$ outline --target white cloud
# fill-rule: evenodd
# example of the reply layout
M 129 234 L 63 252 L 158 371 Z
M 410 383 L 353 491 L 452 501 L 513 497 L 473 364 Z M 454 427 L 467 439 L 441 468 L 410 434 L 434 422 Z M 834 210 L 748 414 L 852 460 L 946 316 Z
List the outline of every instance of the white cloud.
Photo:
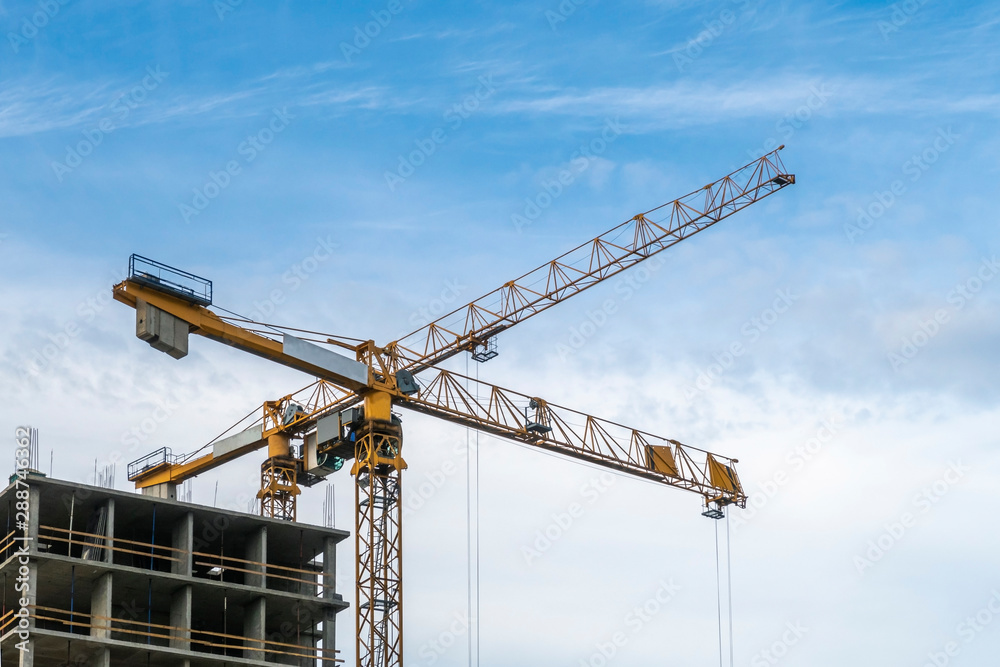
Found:
M 1000 95 L 975 93 L 948 97 L 925 93 L 927 86 L 917 79 L 897 79 L 825 77 L 806 77 L 798 75 L 782 75 L 723 84 L 696 81 L 687 79 L 644 87 L 601 87 L 533 93 L 527 90 L 517 98 L 498 101 L 489 111 L 497 113 L 568 116 L 590 118 L 620 117 L 630 121 L 632 132 L 723 123 L 744 118 L 782 117 L 805 105 L 821 115 L 892 114 L 904 113 L 935 114 L 994 113 L 1000 110 Z

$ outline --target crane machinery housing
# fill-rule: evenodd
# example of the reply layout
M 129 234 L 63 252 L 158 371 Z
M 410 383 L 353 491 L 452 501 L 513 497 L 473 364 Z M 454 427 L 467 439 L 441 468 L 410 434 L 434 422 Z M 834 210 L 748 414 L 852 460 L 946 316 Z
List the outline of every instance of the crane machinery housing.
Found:
M 520 393 L 441 368 L 442 362 L 465 351 L 480 363 L 496 357 L 496 337 L 505 330 L 616 275 L 795 182 L 777 155 L 782 147 L 693 192 L 639 214 L 516 279 L 397 340 L 384 344 L 257 322 L 212 311 L 212 282 L 135 254 L 130 258 L 129 277 L 113 287 L 113 298 L 136 309 L 136 336 L 178 360 L 187 354 L 189 333 L 207 337 L 315 377 L 315 381 L 298 391 L 264 403 L 260 417 L 252 426 L 210 443 L 210 450 L 177 457 L 165 447 L 131 463 L 128 478 L 147 494 L 173 498 L 177 484 L 241 456 L 266 448 L 268 456 L 261 465 L 260 512 L 266 516 L 295 522 L 300 486 L 313 486 L 349 462 L 356 496 L 356 646 L 358 667 L 398 667 L 403 661 L 402 508 L 403 430 L 392 408 L 401 407 L 533 447 L 701 495 L 706 516 L 719 519 L 725 506 L 745 507 L 746 498 L 732 459 L 661 436 L 562 407 L 533 394 Z

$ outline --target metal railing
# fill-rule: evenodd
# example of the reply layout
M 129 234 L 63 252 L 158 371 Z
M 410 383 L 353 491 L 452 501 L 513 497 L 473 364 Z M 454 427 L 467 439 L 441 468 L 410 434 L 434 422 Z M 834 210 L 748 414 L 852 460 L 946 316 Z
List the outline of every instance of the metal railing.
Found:
M 171 449 L 167 447 L 162 447 L 128 464 L 127 472 L 129 481 L 133 481 L 148 471 L 167 464 L 174 464 L 179 463 L 182 457 L 173 455 Z
M 39 605 L 29 605 L 31 619 L 39 629 L 93 636 L 95 631 L 105 633 L 114 639 L 144 646 L 164 647 L 180 643 L 187 651 L 237 656 L 256 653 L 265 653 L 270 656 L 284 656 L 295 660 L 337 665 L 345 662 L 336 656 L 340 651 L 295 643 L 291 632 L 280 629 L 262 638 L 257 638 L 214 631 L 154 623 L 149 620 L 119 618 Z M 0 621 L 4 629 L 20 619 L 9 611 Z
M 207 306 L 212 305 L 212 281 L 133 253 L 129 260 L 129 278 L 133 281 L 155 289 L 170 293 L 192 302 Z

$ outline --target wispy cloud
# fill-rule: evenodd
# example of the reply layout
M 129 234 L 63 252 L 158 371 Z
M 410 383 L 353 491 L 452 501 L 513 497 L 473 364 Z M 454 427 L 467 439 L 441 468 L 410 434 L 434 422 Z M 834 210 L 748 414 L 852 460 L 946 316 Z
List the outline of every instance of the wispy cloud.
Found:
M 400 96 L 388 98 L 382 89 L 373 86 L 347 87 L 334 82 L 322 81 L 303 85 L 303 79 L 336 67 L 337 63 L 318 63 L 312 66 L 282 69 L 230 90 L 193 91 L 188 87 L 176 86 L 169 78 L 163 89 L 129 110 L 128 118 L 118 126 L 138 126 L 201 117 L 212 123 L 254 116 L 275 106 L 332 106 L 346 112 L 350 109 L 398 108 L 407 104 Z M 53 78 L 41 83 L 16 82 L 0 92 L 0 138 L 31 135 L 45 132 L 89 127 L 113 111 L 116 101 L 135 83 L 130 81 L 66 82 Z
M 927 114 L 994 113 L 1000 109 L 1000 94 L 984 94 L 944 97 L 927 93 L 927 85 L 915 80 L 835 77 L 831 78 L 789 76 L 723 85 L 685 80 L 645 87 L 605 87 L 562 90 L 540 89 L 533 94 L 522 94 L 517 98 L 499 102 L 490 109 L 495 113 L 541 114 L 599 118 L 613 116 L 647 121 L 646 129 L 657 127 L 679 127 L 716 123 L 736 118 L 780 116 L 797 107 L 818 89 L 830 91 L 830 101 L 824 113 L 916 113 Z
M 309 65 L 284 68 L 260 77 L 257 81 L 261 82 L 305 77 L 306 76 L 312 76 L 330 71 L 349 69 L 351 65 L 341 60 L 319 62 Z
M 603 119 L 618 116 L 631 119 L 633 131 L 696 126 L 743 118 L 782 116 L 801 105 L 817 89 L 832 91 L 830 101 L 824 105 L 824 114 L 996 114 L 1000 109 L 1000 93 L 981 92 L 944 96 L 933 93 L 934 85 L 917 77 L 888 79 L 784 75 L 727 83 L 684 79 L 647 86 L 561 87 L 524 73 L 504 82 L 505 94 L 484 112 L 491 114 L 521 114 Z M 133 112 L 125 125 L 134 126 L 202 117 L 211 123 L 254 116 L 275 105 L 326 108 L 340 114 L 356 109 L 392 112 L 430 110 L 437 113 L 441 106 L 432 89 L 364 84 L 347 85 L 325 74 L 342 68 L 339 62 L 320 62 L 310 65 L 280 69 L 225 90 L 200 91 L 171 80 Z M 97 122 L 132 81 L 64 82 L 54 78 L 41 83 L 15 82 L 0 93 L 0 138 L 82 127 Z M 508 72 L 512 63 L 495 61 L 471 61 L 452 68 L 455 75 L 484 70 Z
M 349 110 L 359 109 L 398 108 L 406 106 L 412 103 L 399 97 L 389 97 L 385 89 L 375 86 L 351 90 L 345 90 L 341 88 L 316 87 L 302 97 L 297 99 L 294 103 L 296 107 L 335 107 L 345 113 Z
M 80 125 L 99 117 L 101 111 L 111 102 L 108 84 L 98 85 L 62 84 L 53 79 L 8 85 L 0 93 L 0 137 L 30 134 Z
M 726 86 L 685 81 L 646 87 L 603 87 L 586 90 L 544 91 L 534 96 L 527 96 L 498 103 L 494 109 L 499 113 L 529 113 L 595 117 L 620 115 L 630 117 L 642 116 L 656 118 L 666 125 L 698 124 L 711 122 L 720 117 L 727 118 L 766 115 L 771 116 L 800 104 L 803 96 L 808 94 L 811 87 L 823 83 L 818 79 L 797 79 L 742 83 Z

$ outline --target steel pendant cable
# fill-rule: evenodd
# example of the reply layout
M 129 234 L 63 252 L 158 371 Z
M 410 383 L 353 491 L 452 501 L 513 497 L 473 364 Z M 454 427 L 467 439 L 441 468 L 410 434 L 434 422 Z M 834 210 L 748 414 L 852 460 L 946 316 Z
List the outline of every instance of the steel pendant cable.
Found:
M 728 637 L 730 667 L 734 667 L 735 663 L 732 591 L 731 555 L 731 537 L 728 508 L 725 512 L 726 523 L 727 593 Z M 719 663 L 720 667 L 724 666 L 724 655 L 722 617 L 721 555 L 719 544 L 719 521 L 714 521 L 715 528 L 716 573 L 717 595 L 717 615 L 718 631 Z
M 475 667 L 480 667 L 480 654 L 481 602 L 480 598 L 481 586 L 480 553 L 480 515 L 479 511 L 480 491 L 480 480 L 479 476 L 480 464 L 480 430 L 476 429 L 476 434 L 475 486 L 475 493 L 476 551 L 476 622 L 475 626 L 476 648 L 476 656 Z M 476 371 L 476 378 L 477 384 L 476 399 L 477 405 L 479 400 L 478 388 L 479 368 L 477 364 Z
M 468 560 L 466 564 L 466 612 L 471 622 L 472 614 L 472 485 L 472 477 L 469 473 L 469 468 L 472 457 L 472 429 L 466 427 L 465 432 L 465 556 Z M 469 358 L 466 354 L 465 361 L 465 390 L 469 391 Z M 472 632 L 469 632 L 469 665 L 472 665 Z
M 471 509 L 471 477 L 470 473 L 471 449 L 471 429 L 467 427 L 466 431 L 467 489 L 467 514 L 466 518 L 467 522 L 467 614 L 471 622 L 472 610 L 472 532 Z M 468 665 L 472 665 L 473 645 L 472 632 L 470 632 L 468 644 Z M 466 355 L 466 392 L 469 388 L 469 356 Z
M 718 521 L 713 521 L 715 528 L 715 545 L 716 567 L 717 601 L 718 646 L 719 650 L 719 666 L 723 667 L 722 621 L 721 604 L 721 582 L 720 561 L 719 540 Z
M 479 664 L 479 613 L 480 609 L 479 594 L 480 579 L 479 562 L 479 430 L 476 430 L 475 444 L 472 443 L 471 429 L 467 429 L 466 453 L 467 457 L 467 543 L 468 566 L 467 575 L 468 596 L 467 603 L 470 628 L 468 646 L 468 663 L 471 667 Z M 469 356 L 466 356 L 466 388 L 468 392 L 469 374 Z M 476 370 L 476 402 L 478 405 L 478 364 Z
M 728 596 L 729 620 L 729 635 L 730 657 L 730 665 L 734 666 L 733 619 L 732 586 L 731 563 L 731 550 L 729 512 L 727 507 L 726 514 L 726 532 L 727 564 Z

